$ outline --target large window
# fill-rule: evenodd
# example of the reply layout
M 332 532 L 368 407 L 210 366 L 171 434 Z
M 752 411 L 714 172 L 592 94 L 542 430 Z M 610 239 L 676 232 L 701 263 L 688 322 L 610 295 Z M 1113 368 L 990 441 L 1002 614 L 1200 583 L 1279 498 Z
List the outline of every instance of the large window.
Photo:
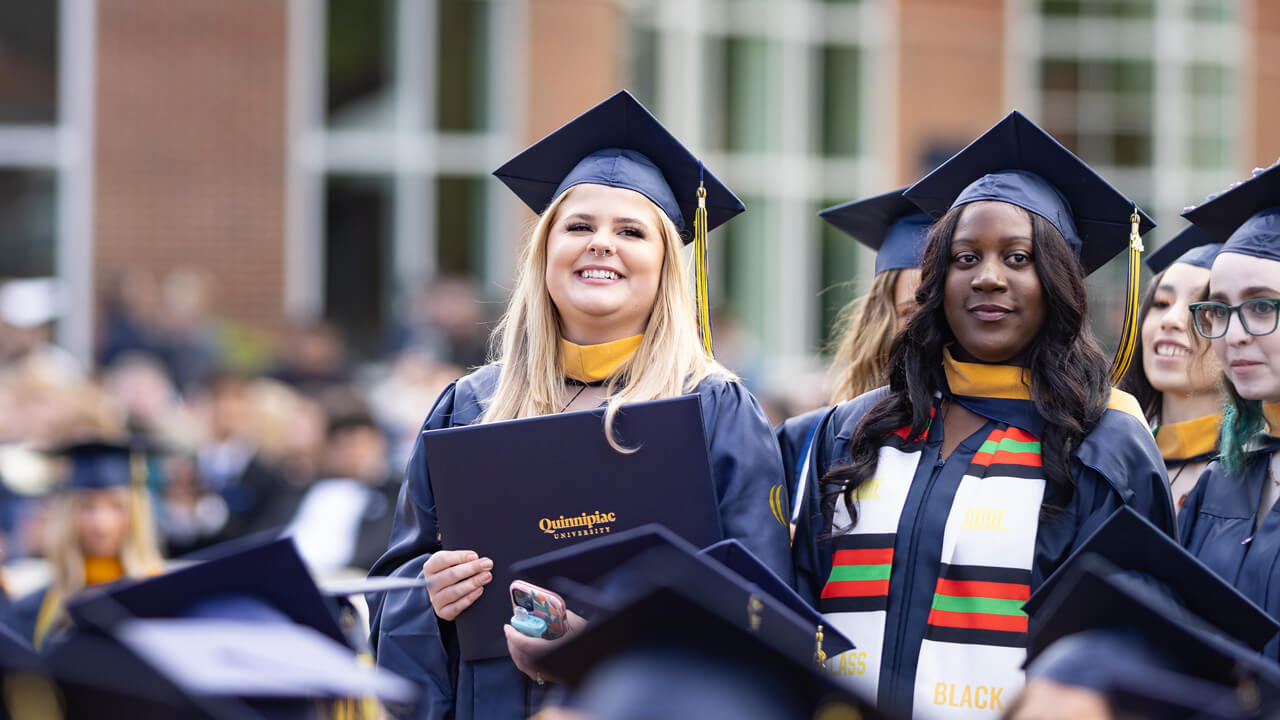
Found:
M 844 301 L 865 289 L 871 274 L 870 253 L 861 252 L 849 237 L 826 230 L 815 212 L 826 203 L 846 201 L 887 188 L 887 179 L 869 137 L 874 136 L 871 82 L 884 34 L 876 31 L 886 20 L 884 3 L 849 0 L 788 0 L 708 0 L 694 4 L 678 0 L 630 0 L 630 86 L 746 203 L 748 211 L 711 235 L 713 307 L 751 337 L 754 357 L 737 370 L 793 371 L 825 346 L 836 311 Z
M 1183 207 L 1195 203 L 1234 180 L 1240 166 L 1237 109 L 1240 105 L 1240 71 L 1243 49 L 1239 3 L 1226 0 L 1023 0 L 1023 25 L 1014 29 L 1014 42 L 1022 51 L 1012 54 L 1013 74 L 1020 66 L 1031 68 L 1027 101 L 1047 129 L 1149 212 L 1160 226 L 1146 238 L 1147 249 L 1152 250 L 1186 224 L 1178 217 Z M 1122 319 L 1122 258 L 1090 277 L 1093 323 L 1107 347 L 1112 347 Z
M 92 206 L 92 94 L 95 0 L 50 0 L 44 3 L 4 0 L 0 2 L 0 280 L 18 277 L 59 276 L 66 291 L 67 311 L 58 327 L 59 341 L 87 362 L 91 357 L 92 262 L 90 237 Z
M 513 152 L 511 129 L 522 119 L 506 100 L 523 79 L 517 76 L 519 44 L 509 40 L 522 29 L 517 4 L 488 0 L 303 0 L 290 6 L 296 49 L 291 82 L 301 89 L 294 106 L 290 240 L 289 309 L 293 314 L 322 315 L 340 326 L 358 353 L 372 354 L 397 310 L 435 275 L 464 275 L 480 282 L 490 297 L 500 297 L 511 266 L 509 259 L 519 221 L 508 217 L 501 189 L 487 176 Z

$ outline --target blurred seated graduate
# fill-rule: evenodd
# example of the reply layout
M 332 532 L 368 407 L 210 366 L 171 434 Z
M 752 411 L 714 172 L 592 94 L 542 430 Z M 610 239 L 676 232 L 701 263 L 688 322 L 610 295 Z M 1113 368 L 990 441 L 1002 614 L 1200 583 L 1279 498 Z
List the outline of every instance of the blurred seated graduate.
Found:
M 427 416 L 425 430 L 605 407 L 605 435 L 622 452 L 611 432 L 615 415 L 624 404 L 696 393 L 700 399 L 723 536 L 738 539 L 781 577 L 790 577 L 781 460 L 766 417 L 754 397 L 712 355 L 706 295 L 706 233 L 745 209 L 741 202 L 628 93 L 622 90 L 524 151 L 494 173 L 540 217 L 522 252 L 515 290 L 493 339 L 493 362 L 448 386 Z M 405 593 L 382 600 L 373 607 L 370 638 L 379 664 L 425 687 L 424 717 L 523 718 L 538 710 L 547 688 L 518 670 L 510 659 L 461 662 L 452 621 L 485 592 L 506 593 L 507 588 L 487 588 L 493 561 L 467 551 L 441 551 L 427 460 L 420 437 L 407 468 L 389 548 L 372 570 L 373 575 L 424 576 L 432 582 L 429 592 Z M 697 294 L 690 285 L 681 246 L 694 243 Z M 502 502 L 501 478 L 476 478 L 490 485 L 496 502 Z
M 153 578 L 119 584 L 77 598 L 68 604 L 73 626 L 48 643 L 39 671 L 55 683 L 65 717 L 192 718 L 266 718 L 368 720 L 381 716 L 378 700 L 411 708 L 417 693 L 414 685 L 387 672 L 377 673 L 350 647 L 332 606 L 315 586 L 289 538 L 224 555 Z
M 1192 305 L 1195 329 L 1212 342 L 1212 348 L 1224 372 L 1229 400 L 1222 421 L 1219 458 L 1211 462 L 1179 513 L 1180 540 L 1190 552 L 1274 616 L 1280 617 L 1280 512 L 1275 505 L 1280 493 L 1280 288 L 1280 165 L 1275 165 L 1184 215 L 1225 243 L 1212 264 L 1208 301 Z M 1280 640 L 1272 640 L 1264 651 L 1271 659 L 1280 659 Z
M 922 261 L 921 305 L 889 348 L 889 386 L 836 406 L 818 426 L 793 548 L 798 590 L 859 647 L 829 662 L 829 670 L 877 699 L 880 711 L 920 717 L 997 717 L 1022 687 L 1028 620 L 1020 606 L 1076 545 L 1121 505 L 1129 505 L 1172 536 L 1176 523 L 1161 457 L 1133 396 L 1112 389 L 1112 378 L 1122 375 L 1136 333 L 1131 333 L 1111 369 L 1088 325 L 1085 276 L 1122 251 L 1129 249 L 1131 311 L 1136 314 L 1137 236 L 1152 224 L 1128 199 L 1026 117 L 1015 111 L 904 193 L 937 219 Z
M 831 403 L 844 402 L 886 384 L 889 344 L 916 308 L 915 295 L 920 283 L 920 262 L 932 219 L 902 195 L 905 187 L 879 195 L 827 208 L 819 213 L 825 221 L 876 252 L 875 275 L 868 293 L 856 298 L 842 309 L 837 320 L 835 347 L 830 370 L 838 382 Z M 830 408 L 822 407 L 784 421 L 775 428 L 787 478 L 788 496 L 794 509 L 801 492 L 797 486 L 818 422 Z
M 1024 608 L 1031 616 L 1027 686 L 1010 715 L 1015 720 L 1049 717 L 1230 718 L 1270 717 L 1263 709 L 1280 710 L 1280 666 L 1260 652 L 1280 628 L 1273 617 L 1152 525 L 1123 507 L 1041 586 Z
M 148 448 L 125 441 L 94 440 L 66 445 L 51 452 L 69 460 L 64 484 L 54 499 L 48 522 L 47 558 L 52 568 L 53 582 L 47 587 L 15 602 L 8 623 L 22 637 L 41 649 L 51 634 L 66 625 L 65 602 L 83 589 L 128 578 L 143 578 L 163 572 L 163 563 L 157 543 L 149 493 L 146 486 Z
M 1211 458 L 1215 456 L 1224 397 L 1221 370 L 1208 341 L 1193 329 L 1190 304 L 1207 298 L 1211 264 L 1222 245 L 1200 228 L 1190 225 L 1144 259 L 1154 275 L 1140 305 L 1138 318 L 1141 347 L 1120 386 L 1136 397 L 1152 427 L 1169 475 L 1171 492 L 1179 508 Z

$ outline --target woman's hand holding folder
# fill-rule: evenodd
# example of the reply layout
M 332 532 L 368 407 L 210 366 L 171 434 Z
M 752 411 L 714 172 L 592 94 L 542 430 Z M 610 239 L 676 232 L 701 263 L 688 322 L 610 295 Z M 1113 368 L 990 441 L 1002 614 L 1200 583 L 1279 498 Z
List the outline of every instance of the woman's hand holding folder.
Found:
M 428 585 L 428 594 L 437 617 L 443 620 L 452 621 L 480 597 L 486 584 L 492 581 L 493 560 L 480 557 L 476 552 L 466 550 L 446 551 L 442 550 L 433 554 L 424 565 L 423 572 Z

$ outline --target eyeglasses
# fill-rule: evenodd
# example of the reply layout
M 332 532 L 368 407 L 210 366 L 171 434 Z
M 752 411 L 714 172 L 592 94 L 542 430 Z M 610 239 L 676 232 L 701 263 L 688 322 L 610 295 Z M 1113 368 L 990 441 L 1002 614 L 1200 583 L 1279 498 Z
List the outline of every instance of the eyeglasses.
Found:
M 1227 331 L 1232 314 L 1238 314 L 1242 326 L 1246 333 L 1253 336 L 1264 336 L 1275 332 L 1280 321 L 1280 298 L 1251 299 L 1233 307 L 1219 302 L 1197 302 L 1189 305 L 1197 332 L 1206 339 L 1215 339 L 1223 337 Z

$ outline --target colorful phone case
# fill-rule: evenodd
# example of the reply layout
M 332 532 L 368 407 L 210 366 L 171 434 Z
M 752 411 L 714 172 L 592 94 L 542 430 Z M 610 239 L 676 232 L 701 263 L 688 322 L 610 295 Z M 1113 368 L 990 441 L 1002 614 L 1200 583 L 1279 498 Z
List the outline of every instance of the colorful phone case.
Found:
M 556 593 L 520 580 L 511 582 L 510 589 L 513 611 L 516 606 L 523 607 L 530 615 L 546 620 L 547 628 L 543 635 L 543 639 L 553 639 L 561 637 L 567 631 L 567 613 L 563 599 Z

